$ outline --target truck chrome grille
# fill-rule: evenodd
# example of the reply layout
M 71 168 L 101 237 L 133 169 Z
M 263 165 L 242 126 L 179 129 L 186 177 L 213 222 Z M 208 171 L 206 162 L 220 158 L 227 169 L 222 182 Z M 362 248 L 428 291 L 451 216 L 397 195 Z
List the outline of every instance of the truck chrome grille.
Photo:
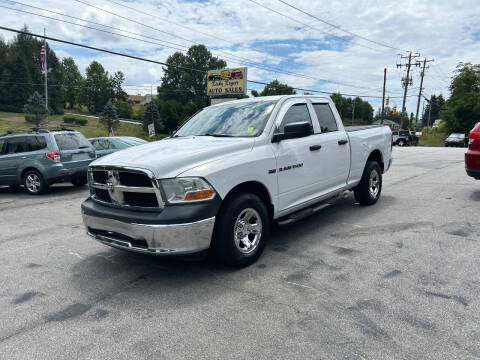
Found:
M 119 206 L 152 209 L 160 209 L 164 207 L 164 204 L 158 184 L 152 173 L 142 169 L 111 167 L 102 167 L 98 166 L 89 168 L 89 181 L 92 199 L 101 202 Z

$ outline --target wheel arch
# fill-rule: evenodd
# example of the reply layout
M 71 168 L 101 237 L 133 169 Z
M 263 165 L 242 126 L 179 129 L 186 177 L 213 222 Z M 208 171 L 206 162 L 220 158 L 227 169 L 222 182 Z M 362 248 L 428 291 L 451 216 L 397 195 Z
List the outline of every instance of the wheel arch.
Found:
M 222 201 L 222 205 L 226 203 L 229 199 L 239 193 L 251 193 L 257 195 L 264 203 L 267 208 L 270 218 L 273 218 L 274 212 L 274 207 L 271 195 L 266 186 L 260 182 L 256 181 L 246 181 L 238 184 L 229 191 Z
M 32 166 L 27 166 L 20 172 L 19 179 L 19 183 L 22 184 L 23 182 L 24 177 L 27 171 L 33 170 L 38 172 L 43 178 L 45 178 L 44 175 L 40 169 L 36 167 Z
M 376 149 L 372 151 L 367 159 L 367 163 L 370 161 L 376 161 L 379 165 L 381 169 L 382 173 L 383 173 L 385 168 L 384 165 L 383 156 L 380 150 L 378 149 Z

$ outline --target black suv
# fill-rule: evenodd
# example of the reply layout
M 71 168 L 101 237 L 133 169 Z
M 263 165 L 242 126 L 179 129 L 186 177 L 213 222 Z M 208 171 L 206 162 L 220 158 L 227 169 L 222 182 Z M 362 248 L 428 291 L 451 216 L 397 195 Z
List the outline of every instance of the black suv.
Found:
M 28 193 L 36 195 L 45 192 L 50 184 L 69 181 L 76 186 L 84 186 L 87 182 L 87 165 L 96 158 L 95 149 L 82 134 L 76 131 L 67 129 L 52 130 L 38 129 L 10 131 L 0 137 L 0 185 L 9 185 L 14 188 L 23 185 Z

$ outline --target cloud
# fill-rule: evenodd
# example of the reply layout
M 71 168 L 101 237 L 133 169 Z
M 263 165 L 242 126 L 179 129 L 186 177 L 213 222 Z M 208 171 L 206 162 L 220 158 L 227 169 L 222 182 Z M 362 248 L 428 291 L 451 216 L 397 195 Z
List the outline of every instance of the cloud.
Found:
M 181 0 L 162 1 L 158 0 L 117 1 L 145 13 L 141 13 L 119 6 L 109 1 L 89 0 L 85 1 L 121 15 L 124 19 L 74 1 L 48 0 L 31 0 L 29 4 L 174 43 L 165 45 L 185 49 L 194 43 L 204 43 L 218 56 L 226 59 L 230 67 L 249 62 L 249 79 L 267 82 L 276 78 L 293 86 L 363 95 L 381 95 L 384 67 L 388 69 L 387 94 L 393 97 L 403 95 L 400 79 L 405 74 L 396 68 L 399 52 L 342 32 L 290 8 L 276 0 L 262 0 L 263 4 L 311 26 L 316 30 L 301 25 L 248 1 L 230 0 L 191 1 Z M 477 62 L 480 57 L 480 23 L 473 9 L 478 8 L 478 0 L 421 2 L 416 0 L 406 0 L 400 3 L 371 0 L 316 2 L 308 0 L 289 0 L 292 4 L 361 36 L 402 49 L 418 51 L 424 56 L 435 59 L 426 74 L 424 85 L 426 94 L 441 93 L 448 95 L 449 80 L 458 62 Z M 42 33 L 45 26 L 49 35 L 72 41 L 163 61 L 176 50 L 168 47 L 121 37 L 47 19 L 3 9 L 3 26 L 19 28 L 25 23 L 33 33 Z M 126 84 L 147 85 L 161 78 L 162 66 L 99 53 L 51 42 L 52 47 L 60 57 L 73 56 L 83 73 L 92 60 L 100 61 L 112 73 L 120 69 L 126 76 Z M 54 17 L 62 17 L 4 2 L 5 5 Z M 408 97 L 408 111 L 415 111 L 417 99 Z M 419 71 L 415 69 L 412 75 L 415 88 L 419 86 Z M 307 78 L 283 73 L 279 70 L 306 75 Z M 11 39 L 14 34 L 2 31 L 3 38 Z M 368 99 L 376 107 L 380 105 L 379 99 Z M 393 101 L 401 107 L 401 98 Z M 67 19 L 81 25 L 79 20 Z

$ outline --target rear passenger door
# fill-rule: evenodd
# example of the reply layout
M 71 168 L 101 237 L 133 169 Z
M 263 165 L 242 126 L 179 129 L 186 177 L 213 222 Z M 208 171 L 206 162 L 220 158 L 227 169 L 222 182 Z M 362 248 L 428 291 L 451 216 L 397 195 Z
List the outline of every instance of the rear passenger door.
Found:
M 320 126 L 319 141 L 322 147 L 318 155 L 318 163 L 321 169 L 319 176 L 322 180 L 322 186 L 324 193 L 328 193 L 342 187 L 346 184 L 348 178 L 350 167 L 350 145 L 348 142 L 348 137 L 343 127 L 340 127 L 333 113 L 329 103 L 325 102 L 316 101 L 312 98 L 312 103 L 318 122 Z
M 17 184 L 17 175 L 19 170 L 22 166 L 27 157 L 28 145 L 26 136 L 16 136 L 5 139 L 4 141 L 2 154 L 0 156 L 0 181 L 4 184 Z

